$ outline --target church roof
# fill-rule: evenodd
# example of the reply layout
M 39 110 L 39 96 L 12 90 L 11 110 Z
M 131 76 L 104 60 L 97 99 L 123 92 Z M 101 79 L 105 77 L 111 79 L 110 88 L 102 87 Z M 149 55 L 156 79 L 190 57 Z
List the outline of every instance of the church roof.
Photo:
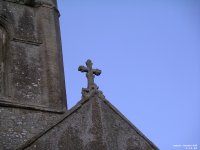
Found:
M 89 149 L 102 150 L 102 149 L 117 150 L 127 149 L 130 150 L 148 150 L 152 149 L 157 150 L 158 148 L 127 119 L 103 96 L 102 92 L 97 90 L 90 95 L 86 98 L 84 98 L 79 102 L 71 109 L 63 115 L 63 117 L 53 125 L 34 137 L 18 148 L 18 150 L 25 149 L 62 149 L 66 149 L 67 146 L 69 150 Z

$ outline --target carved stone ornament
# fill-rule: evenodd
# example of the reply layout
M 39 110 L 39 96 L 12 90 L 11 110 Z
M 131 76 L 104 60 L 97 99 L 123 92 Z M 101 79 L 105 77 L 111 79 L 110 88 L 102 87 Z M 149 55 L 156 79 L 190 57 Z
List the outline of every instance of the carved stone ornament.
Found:
M 87 60 L 86 62 L 86 66 L 88 67 L 83 66 L 79 66 L 78 70 L 81 72 L 86 72 L 86 76 L 88 81 L 88 84 L 87 88 L 82 88 L 82 96 L 83 98 L 87 98 L 91 96 L 93 93 L 98 91 L 98 87 L 94 82 L 95 75 L 98 76 L 101 74 L 101 70 L 97 69 L 93 69 L 92 66 L 93 64 L 91 60 Z

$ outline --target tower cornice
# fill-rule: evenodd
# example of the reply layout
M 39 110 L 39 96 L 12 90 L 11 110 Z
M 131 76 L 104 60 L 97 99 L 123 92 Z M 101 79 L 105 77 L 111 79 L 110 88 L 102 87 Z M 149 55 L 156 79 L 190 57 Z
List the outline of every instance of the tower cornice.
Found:
M 24 5 L 35 8 L 42 7 L 55 10 L 55 11 L 58 15 L 59 17 L 60 15 L 60 13 L 57 7 L 57 5 L 50 2 L 39 1 L 33 0 L 1 0 L 4 1 L 17 4 L 22 5 Z

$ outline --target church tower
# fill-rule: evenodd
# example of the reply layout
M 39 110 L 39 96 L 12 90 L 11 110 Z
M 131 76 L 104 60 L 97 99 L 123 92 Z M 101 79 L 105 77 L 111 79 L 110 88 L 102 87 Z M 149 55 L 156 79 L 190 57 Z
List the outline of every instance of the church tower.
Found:
M 9 105 L 14 107 L 18 107 L 55 112 L 63 112 L 65 109 L 66 101 L 64 80 L 64 76 L 61 45 L 59 23 L 59 12 L 57 9 L 57 5 L 55 0 L 0 0 L 0 105 Z

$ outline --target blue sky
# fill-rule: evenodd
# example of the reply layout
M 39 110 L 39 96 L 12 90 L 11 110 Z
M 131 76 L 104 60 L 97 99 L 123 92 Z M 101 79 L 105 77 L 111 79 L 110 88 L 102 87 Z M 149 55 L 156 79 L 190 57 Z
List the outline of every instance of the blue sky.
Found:
M 114 0 L 58 0 L 59 8 L 61 15 L 60 19 L 64 61 L 68 107 L 70 108 L 76 104 L 81 98 L 81 88 L 87 86 L 85 75 L 77 71 L 79 65 L 84 65 L 88 58 L 92 59 L 95 67 L 102 70 L 102 75 L 94 79 L 108 100 L 115 106 L 138 128 L 154 143 L 162 150 L 179 150 L 184 148 L 172 147 L 176 144 L 197 144 L 200 149 L 200 45 L 200 0 L 194 0 Z

